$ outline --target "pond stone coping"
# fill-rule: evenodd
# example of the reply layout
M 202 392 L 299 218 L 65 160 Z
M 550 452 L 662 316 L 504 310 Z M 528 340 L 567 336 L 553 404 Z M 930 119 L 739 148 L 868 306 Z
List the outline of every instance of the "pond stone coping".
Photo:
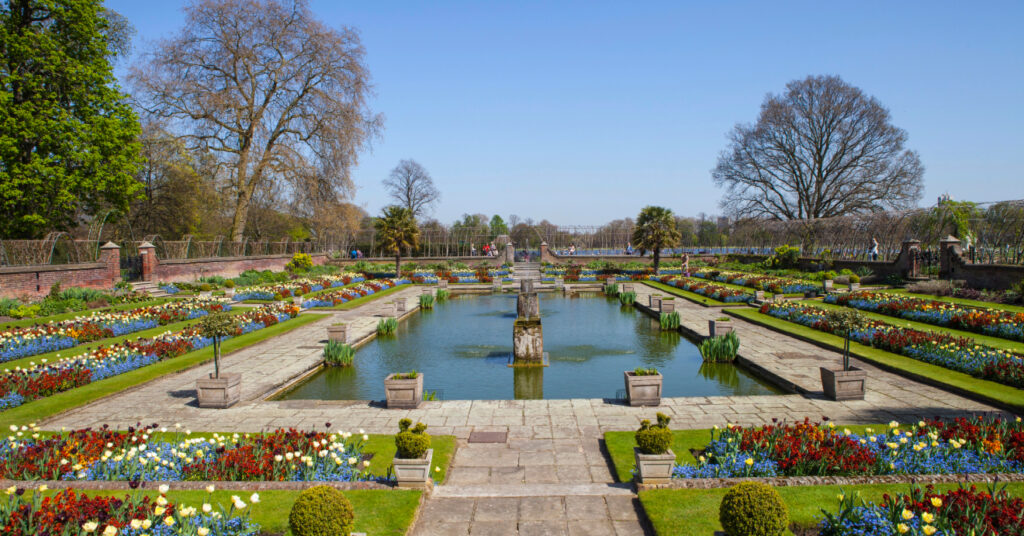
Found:
M 146 481 L 140 483 L 136 489 L 143 490 L 156 490 L 162 485 L 167 485 L 171 491 L 194 490 L 205 490 L 207 486 L 212 485 L 218 490 L 255 492 L 276 490 L 299 491 L 320 485 L 324 485 L 341 490 L 387 490 L 398 489 L 393 484 L 370 481 L 349 482 L 331 481 L 162 481 Z M 128 491 L 132 489 L 127 481 L 102 481 L 94 480 L 86 481 L 64 480 L 18 480 L 0 479 L 0 488 L 6 489 L 12 486 L 28 489 L 35 489 L 43 485 L 51 489 L 102 490 L 123 490 Z
M 749 481 L 760 482 L 777 487 L 843 485 L 841 486 L 868 484 L 927 484 L 1017 482 L 1024 482 L 1024 473 L 965 473 L 960 474 L 906 475 L 835 476 L 764 477 L 712 478 L 695 479 L 673 478 L 668 483 L 656 484 L 646 484 L 636 483 L 637 491 L 653 489 L 710 489 L 730 487 L 739 483 Z

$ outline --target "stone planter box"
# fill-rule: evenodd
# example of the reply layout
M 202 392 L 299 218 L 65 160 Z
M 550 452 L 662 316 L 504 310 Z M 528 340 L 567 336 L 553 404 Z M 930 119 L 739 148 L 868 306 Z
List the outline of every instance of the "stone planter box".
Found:
M 824 280 L 823 283 L 823 289 L 826 293 L 832 291 L 834 287 L 834 281 L 832 280 Z
M 212 291 L 200 291 L 199 293 L 199 297 L 203 298 L 207 298 L 212 297 Z
M 725 335 L 733 331 L 733 324 L 731 320 L 709 320 L 709 336 L 712 337 Z
M 401 298 L 394 301 L 394 308 L 396 315 L 394 316 L 399 316 L 403 314 L 407 311 L 407 301 L 405 298 Z
M 674 452 L 670 449 L 664 454 L 643 454 L 638 447 L 634 447 L 635 465 L 637 469 L 637 479 L 639 483 L 648 484 L 664 484 L 670 481 L 676 458 Z
M 763 290 L 756 290 L 754 293 L 754 301 L 759 302 L 763 302 L 765 298 L 765 295 Z
M 198 379 L 196 383 L 197 401 L 200 408 L 214 408 L 221 409 L 230 407 L 240 400 L 240 387 L 241 373 L 225 373 L 216 378 L 211 373 L 209 378 Z
M 439 288 L 448 288 L 448 280 L 446 279 L 439 279 L 437 284 Z
M 397 487 L 402 488 L 416 488 L 421 489 L 426 488 L 431 480 L 430 473 L 432 466 L 432 461 L 433 449 L 427 449 L 423 457 L 415 459 L 407 459 L 395 457 L 393 460 L 393 468 L 397 483 Z
M 624 377 L 627 399 L 630 406 L 659 406 L 662 394 L 663 378 L 663 374 L 639 376 L 635 375 L 633 371 L 624 371 Z
M 339 324 L 335 325 L 331 325 L 327 327 L 328 336 L 328 340 L 333 341 L 337 341 L 343 343 L 347 343 L 347 324 Z
M 410 409 L 417 409 L 423 400 L 423 382 L 424 374 L 418 373 L 416 379 L 399 379 L 395 378 L 396 374 L 390 374 L 384 379 L 386 394 L 386 404 L 387 408 Z
M 225 291 L 225 297 L 229 298 L 233 298 L 235 294 L 235 289 L 233 288 L 226 288 Z
M 634 292 L 634 288 L 633 284 L 624 283 L 622 286 L 622 292 Z
M 653 310 L 660 311 L 661 307 L 662 295 L 653 294 L 649 296 L 649 308 Z
M 856 291 L 860 289 L 860 283 L 849 283 L 849 289 L 851 292 Z
M 853 367 L 848 370 L 834 370 L 821 367 L 820 371 L 823 389 L 827 398 L 838 401 L 847 400 L 863 400 L 865 395 L 866 371 Z
M 304 303 L 305 299 L 303 296 L 294 296 L 293 299 L 293 303 L 296 305 L 300 306 Z
M 562 278 L 556 278 L 554 284 L 556 289 L 564 289 L 565 285 L 564 279 Z
M 671 313 L 675 311 L 675 303 L 674 299 L 670 297 L 666 297 L 661 300 L 660 308 L 660 312 L 665 313 Z

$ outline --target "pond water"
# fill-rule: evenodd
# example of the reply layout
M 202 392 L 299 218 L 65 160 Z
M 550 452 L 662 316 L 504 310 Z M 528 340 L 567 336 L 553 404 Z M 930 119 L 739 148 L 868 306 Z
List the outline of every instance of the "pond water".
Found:
M 424 373 L 424 390 L 437 393 L 437 399 L 519 399 L 616 398 L 623 394 L 623 371 L 641 367 L 655 367 L 664 374 L 663 397 L 778 394 L 779 390 L 740 367 L 728 364 L 704 364 L 696 346 L 676 332 L 661 332 L 657 321 L 630 307 L 621 307 L 618 301 L 596 294 L 568 297 L 553 293 L 540 293 L 545 352 L 549 353 L 549 367 L 508 367 L 512 348 L 512 325 L 516 315 L 515 294 L 455 296 L 400 323 L 396 336 L 377 337 L 356 351 L 354 368 L 324 368 L 278 399 L 384 400 L 383 380 L 389 373 L 415 371 Z

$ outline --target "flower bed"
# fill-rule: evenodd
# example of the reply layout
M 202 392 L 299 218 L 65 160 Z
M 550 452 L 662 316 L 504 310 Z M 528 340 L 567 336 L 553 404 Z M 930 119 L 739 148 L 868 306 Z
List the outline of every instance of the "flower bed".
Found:
M 693 277 L 717 281 L 775 293 L 788 294 L 801 293 L 821 289 L 819 284 L 799 279 L 760 275 L 741 272 L 720 271 L 712 269 L 702 269 L 692 273 Z
M 924 299 L 889 293 L 867 292 L 858 292 L 847 294 L 833 294 L 826 297 L 825 302 L 878 313 L 901 318 L 1013 340 L 1024 341 L 1024 313 L 1016 313 L 989 308 L 973 307 L 941 301 Z
M 376 279 L 365 283 L 343 289 L 320 294 L 303 302 L 302 308 L 329 307 L 339 305 L 358 298 L 376 293 L 386 289 L 401 285 L 410 284 L 411 281 L 404 279 L 395 280 L 391 279 Z
M 106 428 L 78 430 L 38 439 L 34 428 L 12 426 L 15 435 L 0 447 L 0 477 L 15 480 L 166 481 L 320 481 L 349 482 L 370 480 L 369 461 L 363 459 L 363 449 L 367 436 L 341 432 L 308 432 L 280 429 L 268 434 L 222 435 L 214 434 L 210 437 L 192 437 L 189 432 L 164 433 L 156 436 L 156 425 L 124 431 L 114 431 Z
M 64 535 L 95 534 L 106 536 L 170 535 L 179 534 L 206 536 L 254 536 L 260 533 L 259 526 L 249 521 L 248 506 L 241 498 L 236 497 L 228 507 L 206 503 L 198 507 L 174 504 L 168 500 L 163 489 L 158 497 L 152 498 L 140 493 L 126 496 L 122 499 L 109 496 L 90 496 L 65 489 L 50 497 L 36 492 L 26 498 L 24 488 L 6 489 L 6 497 L 0 500 L 0 533 L 9 536 Z M 251 503 L 259 503 L 259 495 L 255 493 L 248 498 Z
M 972 339 L 946 334 L 895 326 L 879 321 L 870 321 L 867 328 L 851 333 L 851 340 L 856 342 L 971 375 L 980 378 L 1024 389 L 1024 355 L 1004 350 L 976 344 Z M 759 312 L 828 333 L 834 333 L 834 328 L 828 320 L 827 311 L 821 308 L 791 303 L 770 303 L 762 306 Z
M 673 474 L 674 478 L 714 478 L 792 476 L 849 476 L 907 474 L 1024 473 L 1024 428 L 1019 419 L 1014 421 L 978 417 L 951 421 L 924 421 L 904 429 L 894 422 L 887 429 L 857 434 L 828 425 L 812 423 L 808 420 L 794 424 L 781 423 L 745 428 L 729 425 L 724 429 L 715 428 L 711 433 L 711 441 L 699 456 L 697 464 L 676 465 Z
M 90 314 L 66 320 L 45 323 L 27 327 L 9 328 L 0 332 L 0 362 L 71 348 L 79 344 L 96 341 L 105 338 L 119 336 L 181 321 L 194 319 L 218 311 L 231 309 L 228 303 L 210 299 L 189 299 L 133 309 Z
M 994 487 L 987 490 L 978 490 L 975 486 L 963 487 L 943 493 L 935 492 L 933 485 L 923 489 L 914 486 L 909 493 L 894 495 L 885 494 L 879 504 L 858 502 L 854 496 L 839 494 L 839 510 L 834 514 L 824 510 L 825 518 L 819 526 L 823 536 L 844 536 L 890 534 L 903 534 L 932 536 L 987 535 L 1024 536 L 1024 499 L 1010 496 L 1005 490 Z
M 650 280 L 655 281 L 704 296 L 719 301 L 729 303 L 747 303 L 754 299 L 754 294 L 736 289 L 713 284 L 706 281 L 691 279 L 693 278 L 664 276 L 660 277 L 654 276 L 650 276 Z
M 269 300 L 294 296 L 298 296 L 330 288 L 340 287 L 356 282 L 361 282 L 365 280 L 361 275 L 354 273 L 343 273 L 343 274 L 319 276 L 315 278 L 300 278 L 285 283 L 273 285 L 260 285 L 240 288 L 235 291 L 234 301 L 257 300 Z
M 161 360 L 171 358 L 212 344 L 212 339 L 202 336 L 197 327 L 190 327 L 176 333 L 168 333 L 151 338 L 98 347 L 87 353 L 49 363 L 45 360 L 26 368 L 18 367 L 13 370 L 6 370 L 0 377 L 0 411 L 12 408 L 27 402 L 49 396 L 146 366 Z M 235 336 L 255 331 L 294 317 L 300 312 L 296 306 L 268 305 L 231 317 L 235 323 Z

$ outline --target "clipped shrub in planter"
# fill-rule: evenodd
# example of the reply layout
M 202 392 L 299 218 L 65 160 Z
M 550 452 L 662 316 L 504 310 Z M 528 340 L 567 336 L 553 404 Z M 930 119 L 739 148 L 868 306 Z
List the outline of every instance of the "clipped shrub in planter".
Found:
M 789 522 L 788 509 L 778 492 L 771 486 L 758 482 L 743 482 L 729 489 L 720 505 L 719 520 L 726 533 L 730 536 L 779 536 L 786 533 Z
M 330 340 L 325 346 L 323 352 L 323 358 L 325 366 L 336 366 L 345 367 L 353 365 L 354 353 L 354 349 L 349 345 L 340 341 Z
M 224 282 L 224 286 L 229 289 L 233 289 L 236 285 L 234 281 L 230 279 L 229 279 Z
M 398 458 L 409 459 L 417 459 L 422 457 L 430 447 L 431 439 L 430 435 L 425 432 L 427 426 L 422 423 L 417 423 L 415 427 L 410 428 L 413 422 L 408 418 L 400 419 L 399 426 L 400 431 L 396 434 L 395 439 L 396 449 Z
M 412 421 L 406 418 L 399 421 L 400 432 L 395 437 L 396 453 L 392 466 L 398 487 L 425 488 L 430 481 L 430 469 L 432 465 L 433 450 L 429 448 L 431 439 L 425 431 L 427 427 L 424 423 L 417 423 L 415 427 L 410 428 Z
M 667 415 L 659 412 L 657 416 L 657 424 L 652 425 L 649 420 L 642 421 L 640 429 L 634 434 L 638 446 L 634 448 L 636 475 L 640 483 L 661 483 L 668 482 L 671 477 L 675 462 L 675 455 L 670 448 L 674 437 L 668 426 L 670 419 Z
M 354 528 L 354 510 L 350 502 L 341 491 L 329 486 L 319 485 L 302 491 L 296 500 L 289 514 L 289 527 L 293 536 L 348 536 Z

